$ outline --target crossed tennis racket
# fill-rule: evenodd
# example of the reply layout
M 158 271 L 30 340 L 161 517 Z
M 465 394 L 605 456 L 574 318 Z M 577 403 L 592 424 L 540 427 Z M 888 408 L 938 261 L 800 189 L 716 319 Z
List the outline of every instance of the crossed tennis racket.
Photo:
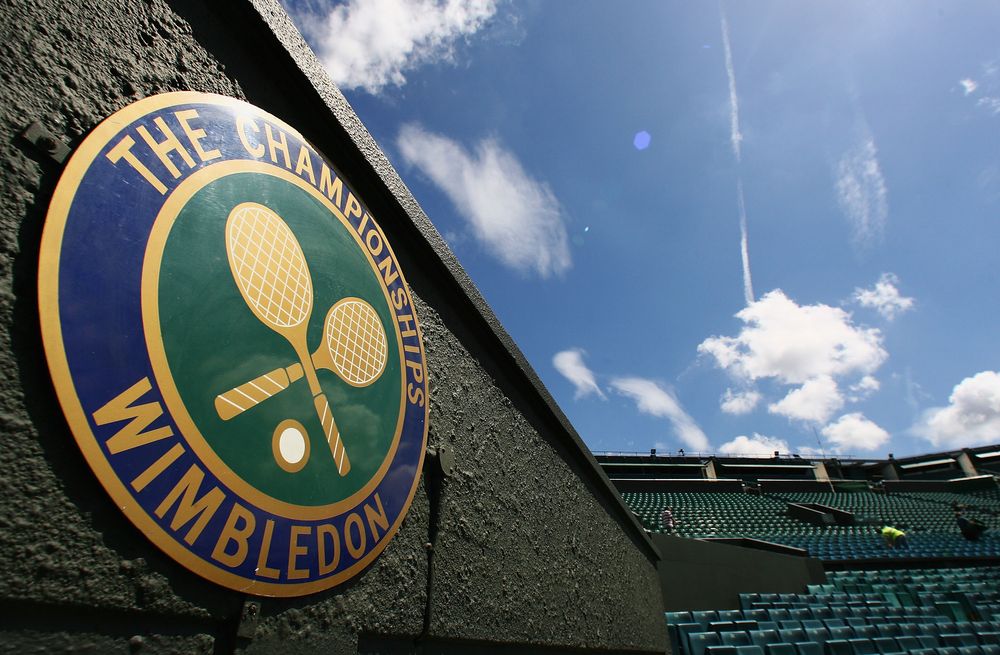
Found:
M 352 297 L 341 299 L 330 308 L 325 318 L 323 343 L 311 354 L 307 347 L 307 329 L 313 306 L 312 280 L 302 249 L 289 227 L 275 212 L 258 203 L 247 202 L 237 205 L 229 214 L 226 227 L 226 248 L 233 276 L 247 305 L 260 321 L 287 340 L 297 354 L 298 362 L 271 371 L 218 395 L 215 400 L 216 411 L 222 420 L 229 420 L 288 388 L 294 382 L 305 377 L 314 400 L 314 405 L 339 474 L 344 477 L 350 470 L 350 462 L 328 401 L 320 386 L 316 373 L 317 369 L 330 370 L 351 386 L 363 387 L 374 383 L 383 372 L 387 361 L 387 343 L 385 331 L 374 308 L 364 300 Z

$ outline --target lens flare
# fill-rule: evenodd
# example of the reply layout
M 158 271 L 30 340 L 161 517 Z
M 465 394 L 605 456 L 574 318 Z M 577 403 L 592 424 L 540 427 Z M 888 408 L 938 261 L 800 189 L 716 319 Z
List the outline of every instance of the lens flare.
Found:
M 651 135 L 646 131 L 641 131 L 635 134 L 633 142 L 635 148 L 640 151 L 648 148 L 651 142 Z

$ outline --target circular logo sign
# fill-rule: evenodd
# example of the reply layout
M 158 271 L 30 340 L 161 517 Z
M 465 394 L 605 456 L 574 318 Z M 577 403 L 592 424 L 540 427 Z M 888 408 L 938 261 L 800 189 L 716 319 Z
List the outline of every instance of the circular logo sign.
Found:
M 94 130 L 70 160 L 52 200 L 42 241 L 39 276 L 40 313 L 46 355 L 59 399 L 74 435 L 87 460 L 114 501 L 146 536 L 184 566 L 218 584 L 257 595 L 296 596 L 329 588 L 355 577 L 384 549 L 405 516 L 418 483 L 426 443 L 428 394 L 424 349 L 410 294 L 394 253 L 374 217 L 333 167 L 290 126 L 249 104 L 220 96 L 183 92 L 149 97 L 117 112 Z

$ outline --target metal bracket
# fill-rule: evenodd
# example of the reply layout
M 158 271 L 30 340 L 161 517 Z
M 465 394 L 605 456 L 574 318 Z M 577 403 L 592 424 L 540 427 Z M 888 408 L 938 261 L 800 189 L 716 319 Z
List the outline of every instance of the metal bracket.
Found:
M 244 602 L 240 622 L 237 631 L 237 637 L 251 639 L 255 637 L 260 615 L 261 605 L 259 601 L 251 601 L 249 600 Z
M 22 138 L 33 145 L 36 149 L 53 160 L 62 165 L 71 153 L 69 146 L 58 137 L 47 129 L 36 120 L 28 126 L 21 134 Z

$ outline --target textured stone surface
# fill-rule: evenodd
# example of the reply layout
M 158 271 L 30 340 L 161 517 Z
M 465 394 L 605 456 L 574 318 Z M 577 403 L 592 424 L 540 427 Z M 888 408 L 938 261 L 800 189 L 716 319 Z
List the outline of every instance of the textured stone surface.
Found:
M 215 639 L 206 633 L 189 636 L 165 636 L 156 634 L 109 635 L 85 631 L 77 632 L 60 632 L 20 630 L 0 633 L 0 652 L 16 653 L 20 655 L 50 655 L 54 653 L 71 653 L 75 655 L 104 655 L 110 653 L 128 653 L 136 655 L 212 655 L 215 648 Z
M 5 37 L 0 43 L 0 176 L 0 425 L 5 439 L 0 454 L 0 605 L 19 630 L 0 634 L 0 652 L 356 652 L 359 635 L 416 638 L 424 628 L 428 567 L 426 550 L 432 519 L 427 483 L 421 483 L 406 521 L 388 548 L 364 575 L 344 588 L 294 600 L 264 599 L 258 636 L 251 642 L 234 637 L 243 597 L 203 581 L 160 553 L 118 511 L 88 468 L 64 422 L 48 377 L 39 335 L 36 298 L 38 245 L 47 206 L 61 167 L 15 136 L 35 119 L 74 147 L 107 115 L 144 96 L 187 88 L 245 99 L 292 123 L 342 168 L 389 235 L 416 297 L 431 374 L 431 444 L 452 446 L 457 462 L 455 474 L 440 486 L 429 636 L 435 638 L 606 649 L 665 650 L 659 591 L 650 550 L 565 421 L 397 175 L 275 2 L 93 2 L 14 0 L 0 6 Z

